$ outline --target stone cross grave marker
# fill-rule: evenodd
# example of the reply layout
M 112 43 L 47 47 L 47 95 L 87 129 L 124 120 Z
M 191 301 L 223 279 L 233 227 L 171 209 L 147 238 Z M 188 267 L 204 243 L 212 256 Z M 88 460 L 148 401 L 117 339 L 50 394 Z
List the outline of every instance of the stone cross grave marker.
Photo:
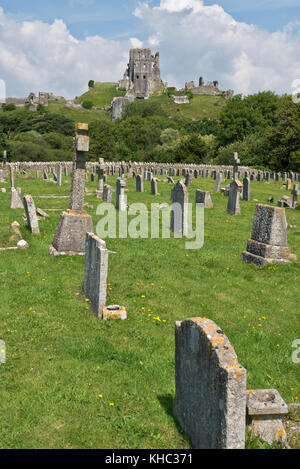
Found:
M 233 158 L 233 180 L 237 179 L 238 168 L 240 163 L 240 159 L 238 158 L 238 154 L 239 153 L 235 152 Z
M 76 125 L 76 135 L 73 142 L 73 150 L 74 152 L 69 209 L 62 213 L 59 224 L 56 231 L 52 245 L 50 248 L 50 254 L 53 255 L 79 254 L 83 255 L 85 252 L 86 232 L 93 232 L 93 224 L 91 216 L 86 213 L 83 209 L 85 188 L 86 162 L 86 155 L 89 150 L 88 124 L 80 123 Z

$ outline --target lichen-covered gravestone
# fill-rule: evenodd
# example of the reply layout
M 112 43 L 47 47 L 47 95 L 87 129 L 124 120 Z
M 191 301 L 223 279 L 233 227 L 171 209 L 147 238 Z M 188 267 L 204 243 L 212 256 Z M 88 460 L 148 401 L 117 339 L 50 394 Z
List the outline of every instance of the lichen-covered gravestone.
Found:
M 247 420 L 249 431 L 253 434 L 260 437 L 270 445 L 274 443 L 279 443 L 284 446 L 286 446 L 287 440 L 286 433 L 282 421 L 282 416 L 288 414 L 288 407 L 281 397 L 277 390 L 273 389 L 264 389 L 262 390 L 253 390 L 247 391 Z
M 33 199 L 31 195 L 25 195 L 23 201 L 24 199 L 24 206 L 28 225 L 30 229 L 33 234 L 40 234 L 39 226 L 36 211 L 35 205 Z
M 108 260 L 109 254 L 113 252 L 106 249 L 106 243 L 92 233 L 87 233 L 86 237 L 85 262 L 84 289 L 85 298 L 90 300 L 93 311 L 98 318 L 103 318 L 103 311 L 106 304 L 107 288 Z
M 245 444 L 246 406 L 246 370 L 239 364 L 234 350 L 228 339 L 220 328 L 211 320 L 204 318 L 192 318 L 175 324 L 175 379 L 176 391 L 174 403 L 174 414 L 183 430 L 190 437 L 193 447 L 197 449 L 243 449 Z
M 242 253 L 242 261 L 249 263 L 253 263 L 260 266 L 271 264 L 287 264 L 292 261 L 296 260 L 296 256 L 290 253 L 287 240 L 287 225 L 285 212 L 285 208 L 276 207 L 260 204 L 256 205 L 256 212 L 254 218 L 251 238 L 248 242 L 246 251 Z

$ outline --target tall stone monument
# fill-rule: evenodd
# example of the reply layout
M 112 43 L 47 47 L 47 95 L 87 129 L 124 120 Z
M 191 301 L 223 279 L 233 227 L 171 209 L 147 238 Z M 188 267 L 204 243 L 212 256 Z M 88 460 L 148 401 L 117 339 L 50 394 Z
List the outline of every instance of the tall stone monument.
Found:
M 86 156 L 89 150 L 88 124 L 76 124 L 76 135 L 73 144 L 74 155 L 69 209 L 62 213 L 54 238 L 50 251 L 51 255 L 78 254 L 85 255 L 86 232 L 93 232 L 93 224 L 91 216 L 86 213 L 83 209 L 84 199 L 86 169 Z

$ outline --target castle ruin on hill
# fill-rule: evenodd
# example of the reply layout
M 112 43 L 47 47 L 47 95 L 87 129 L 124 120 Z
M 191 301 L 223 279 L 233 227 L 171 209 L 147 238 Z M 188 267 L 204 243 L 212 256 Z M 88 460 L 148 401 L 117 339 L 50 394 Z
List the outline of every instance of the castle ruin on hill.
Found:
M 198 95 L 206 95 L 219 96 L 223 96 L 227 99 L 231 98 L 234 94 L 234 90 L 232 90 L 222 91 L 219 87 L 219 83 L 220 82 L 216 81 L 211 82 L 209 81 L 205 84 L 203 77 L 199 77 L 199 86 L 195 86 L 195 82 L 194 81 L 188 82 L 185 84 L 185 89 L 192 91 L 193 94 Z
M 119 81 L 119 88 L 125 88 L 127 93 L 125 97 L 130 97 L 147 99 L 155 92 L 159 92 L 164 90 L 165 86 L 161 79 L 160 72 L 160 64 L 159 51 L 153 56 L 150 49 L 131 49 L 130 52 L 129 63 L 125 72 L 123 79 Z

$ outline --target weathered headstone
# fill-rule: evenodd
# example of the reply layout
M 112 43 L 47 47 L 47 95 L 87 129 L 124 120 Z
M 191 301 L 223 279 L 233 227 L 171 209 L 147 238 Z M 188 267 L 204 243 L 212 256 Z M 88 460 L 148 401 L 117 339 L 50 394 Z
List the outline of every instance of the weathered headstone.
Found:
M 57 167 L 57 181 L 56 181 L 58 186 L 62 186 L 62 166 L 59 164 Z
M 23 208 L 23 204 L 17 190 L 13 187 L 11 188 L 10 197 L 10 208 L 13 209 L 18 209 Z
M 176 322 L 175 331 L 175 381 L 176 391 L 174 403 L 174 414 L 183 430 L 190 438 L 194 449 L 243 449 L 245 445 L 246 401 L 246 370 L 238 363 L 238 359 L 232 346 L 222 330 L 211 320 L 204 318 L 193 318 L 180 322 Z
M 156 195 L 155 196 L 159 195 L 158 192 L 158 179 L 156 178 L 152 178 L 151 185 L 151 191 L 152 195 Z
M 144 181 L 143 176 L 138 174 L 136 177 L 136 191 L 139 192 L 144 192 Z
M 103 202 L 108 203 L 112 203 L 112 198 L 113 190 L 111 186 L 106 184 L 105 186 L 104 184 L 103 195 Z
M 181 179 L 173 188 L 171 197 L 172 197 L 171 225 L 171 230 L 176 234 L 183 236 L 187 236 L 188 232 L 188 192 L 184 183 Z
M 39 226 L 34 201 L 31 195 L 25 195 L 23 201 L 24 199 L 24 207 L 28 225 L 30 229 L 33 234 L 40 234 Z
M 253 263 L 260 266 L 272 264 L 287 264 L 296 259 L 296 256 L 290 253 L 287 241 L 287 224 L 286 220 L 285 209 L 261 204 L 256 205 L 256 211 L 254 219 L 251 238 L 248 242 L 246 251 L 242 253 L 242 261 L 249 263 Z
M 199 189 L 197 189 L 196 192 L 196 198 L 195 203 L 198 204 L 204 204 L 204 208 L 213 208 L 213 203 L 210 194 L 211 193 L 207 191 L 203 191 Z
M 243 180 L 242 198 L 245 201 L 250 201 L 250 179 L 249 177 L 245 177 Z
M 193 176 L 189 173 L 187 173 L 185 179 L 185 186 L 188 187 L 191 185 L 192 177 Z
M 214 187 L 213 191 L 216 193 L 218 193 L 220 191 L 221 185 L 224 179 L 223 172 L 221 172 L 221 171 L 217 173 Z
M 241 183 L 237 180 L 235 180 L 230 184 L 229 197 L 227 208 L 227 213 L 234 215 L 240 215 L 241 213 L 239 200 L 240 202 L 240 187 Z
M 113 252 L 106 249 L 106 243 L 92 233 L 87 233 L 86 236 L 85 263 L 84 290 L 85 298 L 90 300 L 91 306 L 95 315 L 102 320 L 103 317 L 103 310 L 106 305 L 107 289 L 108 261 L 109 254 Z
M 121 178 L 118 178 L 116 184 L 116 209 L 122 211 L 126 211 L 127 209 L 127 199 L 125 191 L 127 184 L 125 180 Z

